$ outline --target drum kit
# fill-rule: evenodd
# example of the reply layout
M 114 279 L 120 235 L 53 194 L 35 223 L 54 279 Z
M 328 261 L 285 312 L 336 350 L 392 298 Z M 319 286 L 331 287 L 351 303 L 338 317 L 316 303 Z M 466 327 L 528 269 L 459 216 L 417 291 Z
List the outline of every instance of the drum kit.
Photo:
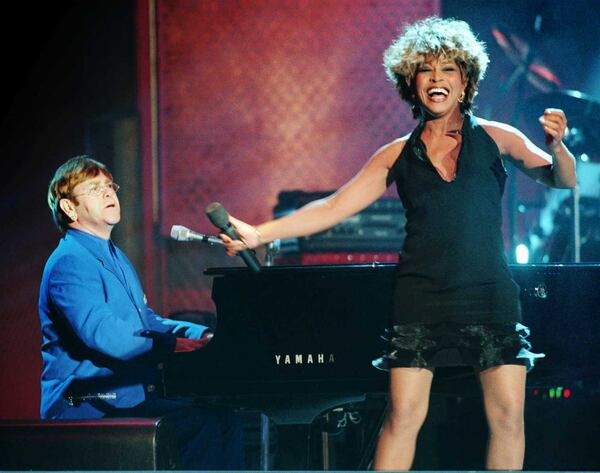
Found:
M 578 186 L 572 190 L 548 188 L 542 205 L 532 205 L 538 209 L 537 223 L 528 231 L 529 263 L 567 262 L 600 262 L 600 103 L 582 92 L 564 89 L 561 82 L 555 73 L 535 56 L 533 48 L 518 36 L 506 28 L 495 26 L 491 31 L 496 42 L 515 66 L 515 71 L 507 80 L 503 88 L 507 90 L 517 85 L 522 94 L 523 84 L 527 81 L 538 93 L 527 100 L 517 100 L 519 110 L 515 110 L 514 122 L 537 123 L 542 111 L 547 108 L 558 108 L 564 111 L 568 120 L 568 130 L 563 140 L 576 158 Z

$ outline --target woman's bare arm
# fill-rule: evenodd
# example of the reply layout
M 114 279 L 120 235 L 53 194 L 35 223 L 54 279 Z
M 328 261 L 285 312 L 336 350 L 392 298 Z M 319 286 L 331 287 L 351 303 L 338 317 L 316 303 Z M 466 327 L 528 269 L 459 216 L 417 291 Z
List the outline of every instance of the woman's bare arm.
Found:
M 330 196 L 309 203 L 295 212 L 284 217 L 266 222 L 254 227 L 233 217 L 229 218 L 243 241 L 232 241 L 225 235 L 221 235 L 228 249 L 228 253 L 232 254 L 246 247 L 251 248 L 267 243 L 276 239 L 281 239 L 304 236 L 319 232 L 335 225 L 343 220 L 367 207 L 380 197 L 386 190 L 386 180 L 390 169 L 402 150 L 406 139 L 405 137 L 388 144 L 379 149 L 353 178 Z
M 555 188 L 572 188 L 576 186 L 576 178 L 575 161 L 573 156 L 564 144 L 562 140 L 566 131 L 566 118 L 561 110 L 554 109 L 547 109 L 542 117 L 540 117 L 540 122 L 547 136 L 549 150 L 551 154 L 546 153 L 529 140 L 523 133 L 511 126 L 502 123 L 480 120 L 482 125 L 498 146 L 502 154 L 508 155 L 513 164 L 533 179 Z

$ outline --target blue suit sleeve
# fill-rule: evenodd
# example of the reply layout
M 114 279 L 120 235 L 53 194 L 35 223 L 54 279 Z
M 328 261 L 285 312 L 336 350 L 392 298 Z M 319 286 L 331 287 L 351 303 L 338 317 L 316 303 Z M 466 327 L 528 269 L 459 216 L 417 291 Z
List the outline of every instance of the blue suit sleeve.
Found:
M 200 324 L 196 324 L 191 322 L 166 319 L 163 318 L 161 323 L 170 328 L 171 332 L 179 336 L 186 338 L 196 339 L 200 339 L 207 329 L 209 331 L 209 327 Z
M 151 331 L 162 333 L 172 333 L 179 337 L 196 339 L 200 339 L 206 330 L 209 330 L 209 327 L 203 325 L 190 322 L 174 320 L 162 317 L 155 313 L 151 308 L 146 305 L 144 296 L 144 312 L 146 324 Z
M 158 338 L 148 338 L 141 335 L 147 328 L 142 320 L 143 315 L 136 308 L 124 291 L 111 287 L 111 282 L 102 277 L 102 268 L 75 257 L 68 256 L 61 259 L 55 266 L 50 274 L 48 288 L 50 299 L 55 308 L 68 322 L 81 341 L 91 349 L 120 360 L 128 360 L 152 351 L 162 352 L 174 350 L 175 336 L 167 334 Z
M 143 314 L 145 324 L 151 332 L 155 333 L 154 338 L 159 339 L 156 333 L 172 333 L 180 337 L 191 338 L 200 338 L 209 327 L 189 322 L 174 321 L 170 319 L 162 317 L 155 313 L 147 304 L 145 295 L 134 267 L 126 255 L 119 250 L 119 256 L 127 265 L 132 279 L 131 283 L 135 285 L 136 297 L 143 301 Z

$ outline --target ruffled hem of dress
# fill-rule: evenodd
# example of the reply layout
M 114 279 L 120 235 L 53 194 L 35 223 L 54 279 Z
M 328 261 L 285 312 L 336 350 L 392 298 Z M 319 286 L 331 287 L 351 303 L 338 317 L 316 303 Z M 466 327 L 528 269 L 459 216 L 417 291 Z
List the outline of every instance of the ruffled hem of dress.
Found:
M 391 365 L 420 368 L 434 368 L 439 365 L 431 362 L 435 355 L 445 349 L 458 349 L 464 362 L 460 365 L 471 365 L 480 370 L 507 364 L 523 364 L 529 372 L 538 360 L 546 356 L 542 353 L 534 353 L 529 339 L 530 329 L 524 325 L 518 323 L 487 324 L 465 324 L 445 323 L 435 324 L 413 323 L 397 325 L 387 330 L 383 337 L 389 344 L 381 357 L 371 362 L 376 369 L 388 371 Z

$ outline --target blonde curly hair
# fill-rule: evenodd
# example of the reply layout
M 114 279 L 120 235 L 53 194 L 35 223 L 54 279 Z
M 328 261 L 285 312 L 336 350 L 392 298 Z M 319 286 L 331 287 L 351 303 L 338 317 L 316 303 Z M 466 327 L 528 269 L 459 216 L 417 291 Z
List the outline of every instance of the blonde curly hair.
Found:
M 461 106 L 461 111 L 466 114 L 471 112 L 474 97 L 477 93 L 478 82 L 484 77 L 489 61 L 485 43 L 478 40 L 467 23 L 463 21 L 454 19 L 444 19 L 437 17 L 430 17 L 412 24 L 405 25 L 402 33 L 386 50 L 383 56 L 385 69 L 388 76 L 394 83 L 401 98 L 410 104 L 415 118 L 420 114 L 417 100 L 415 96 L 414 81 L 417 70 L 426 61 L 434 57 L 443 57 L 456 62 L 466 83 L 465 96 Z

